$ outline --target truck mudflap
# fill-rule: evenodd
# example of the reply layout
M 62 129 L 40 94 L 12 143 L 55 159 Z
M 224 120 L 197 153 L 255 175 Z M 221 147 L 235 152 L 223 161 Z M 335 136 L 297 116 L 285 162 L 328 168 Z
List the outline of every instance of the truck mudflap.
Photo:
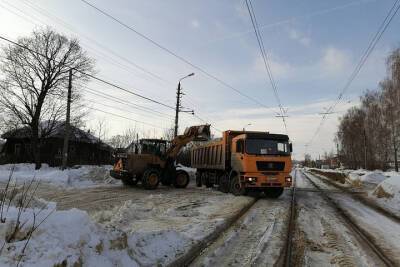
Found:
M 126 179 L 130 179 L 132 177 L 128 172 L 124 171 L 122 171 L 110 170 L 110 176 L 114 178 L 119 180 Z

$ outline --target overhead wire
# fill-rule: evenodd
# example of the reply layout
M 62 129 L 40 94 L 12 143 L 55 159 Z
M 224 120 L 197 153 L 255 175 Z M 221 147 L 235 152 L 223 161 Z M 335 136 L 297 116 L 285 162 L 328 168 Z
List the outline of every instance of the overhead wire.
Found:
M 146 100 L 157 104 L 171 109 L 175 110 L 175 107 L 165 104 L 159 101 L 131 91 L 111 82 L 105 80 L 92 74 L 87 73 L 83 71 L 79 70 L 75 68 L 71 68 L 73 69 L 81 74 L 108 85 L 115 88 L 133 95 Z M 0 34 L 0 39 L 1 39 L 15 45 L 19 47 L 27 50 L 31 52 L 32 53 L 39 55 L 43 57 L 47 57 L 46 56 L 38 52 L 33 50 L 26 46 L 13 41 L 1 35 Z
M 206 76 L 216 81 L 226 87 L 234 91 L 242 96 L 263 107 L 268 109 L 272 108 L 268 106 L 254 98 L 244 93 L 240 90 L 231 85 L 214 75 L 202 68 L 196 65 L 190 61 L 174 52 L 168 48 L 162 45 L 146 35 L 140 32 L 133 27 L 125 23 L 121 20 L 103 10 L 99 8 L 93 4 L 85 0 L 80 0 L 88 6 L 112 20 L 141 37 L 142 38 L 148 41 L 157 47 L 171 55 L 202 73 Z
M 322 117 L 320 122 L 315 132 L 307 144 L 309 147 L 319 133 L 321 129 L 329 114 L 333 113 L 333 111 L 341 100 L 342 100 L 344 95 L 361 70 L 370 55 L 385 32 L 400 8 L 400 3 L 399 5 L 400 0 L 396 0 L 384 19 L 378 28 L 378 30 L 370 41 L 366 49 L 362 55 L 358 63 L 346 82 L 344 86 L 340 92 L 334 104 L 327 108 L 325 113 Z
M 272 72 L 269 62 L 268 56 L 266 52 L 262 36 L 260 31 L 255 12 L 252 5 L 251 0 L 245 0 L 246 4 L 251 20 L 254 30 L 256 36 L 257 42 L 259 46 L 261 54 L 268 76 L 270 82 L 273 90 L 274 95 L 279 107 L 280 111 L 280 116 L 282 120 L 286 133 L 288 133 L 287 124 L 285 119 L 286 115 L 286 113 L 282 105 L 278 92 L 277 86 L 274 78 Z
M 125 57 L 123 57 L 107 47 L 99 43 L 95 40 L 79 32 L 74 27 L 55 15 L 36 5 L 28 0 L 25 0 L 25 5 L 35 10 L 42 15 L 58 23 L 72 32 L 84 37 L 84 38 L 98 46 L 104 50 L 110 53 L 116 57 L 123 60 L 132 65 L 140 70 L 165 83 L 171 85 L 174 83 L 165 79 L 160 76 L 129 60 Z M 99 54 L 99 51 L 97 51 L 97 55 L 106 59 L 110 62 L 117 66 L 118 66 L 127 71 L 129 71 L 126 66 L 111 58 L 104 54 L 102 55 Z M 14 6 L 11 6 L 26 16 L 32 16 Z M 37 18 L 33 18 L 40 22 L 42 24 L 47 25 L 42 21 L 38 20 Z M 36 24 L 32 19 L 28 19 L 31 23 Z M 186 95 L 186 97 L 191 99 L 189 95 Z M 14 13 L 15 15 L 19 16 L 18 14 Z M 199 105 L 194 104 L 195 107 Z M 200 113 L 197 110 L 196 113 Z

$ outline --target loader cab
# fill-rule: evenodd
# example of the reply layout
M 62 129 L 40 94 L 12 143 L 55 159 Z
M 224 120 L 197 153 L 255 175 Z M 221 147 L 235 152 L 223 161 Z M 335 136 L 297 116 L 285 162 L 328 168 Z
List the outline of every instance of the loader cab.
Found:
M 159 139 L 142 139 L 139 141 L 138 150 L 137 148 L 138 154 L 149 154 L 161 156 L 165 154 L 167 150 L 168 144 L 169 143 L 165 140 Z

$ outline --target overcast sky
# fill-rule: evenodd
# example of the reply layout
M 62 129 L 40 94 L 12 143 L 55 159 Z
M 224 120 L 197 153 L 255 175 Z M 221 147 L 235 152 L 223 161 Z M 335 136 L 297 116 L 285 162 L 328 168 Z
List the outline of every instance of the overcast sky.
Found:
M 282 120 L 274 115 L 279 110 L 264 68 L 244 0 L 185 0 L 151 0 L 145 1 L 119 0 L 113 1 L 87 0 L 111 14 L 172 51 L 270 108 L 262 107 L 205 75 L 101 14 L 79 0 L 0 0 L 0 34 L 14 40 L 44 25 L 48 25 L 69 36 L 79 38 L 83 47 L 96 61 L 97 75 L 133 91 L 158 100 L 172 106 L 175 102 L 176 86 L 178 79 L 192 72 L 197 74 L 183 81 L 184 92 L 183 105 L 194 110 L 199 117 L 209 122 L 219 130 L 240 129 L 249 124 L 245 129 L 285 133 Z M 316 130 L 321 119 L 320 113 L 334 102 L 375 32 L 395 0 L 330 1 L 312 0 L 252 0 L 282 104 L 288 111 L 287 125 L 289 135 L 294 144 L 294 158 L 303 159 L 307 144 Z M 98 120 L 107 120 L 108 136 L 117 134 L 135 126 L 151 137 L 160 136 L 165 128 L 173 126 L 174 111 L 141 99 L 97 82 L 91 82 L 88 87 L 144 107 L 161 113 L 149 112 L 93 95 L 86 90 L 85 97 L 91 107 L 133 119 L 128 120 L 92 110 L 88 116 L 88 127 L 94 127 Z M 307 151 L 315 157 L 335 148 L 333 141 L 339 118 L 347 108 L 358 103 L 360 94 L 367 89 L 375 89 L 378 83 L 386 74 L 385 59 L 390 51 L 400 44 L 400 18 L 395 18 L 342 101 L 336 108 L 337 113 L 330 115 Z M 182 131 L 186 126 L 202 123 L 189 114 L 181 114 L 180 126 Z

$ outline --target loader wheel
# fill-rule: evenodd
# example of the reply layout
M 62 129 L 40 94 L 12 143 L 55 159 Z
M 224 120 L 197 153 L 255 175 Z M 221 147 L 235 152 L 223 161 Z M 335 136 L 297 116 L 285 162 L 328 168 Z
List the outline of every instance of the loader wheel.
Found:
M 179 170 L 176 172 L 176 176 L 174 180 L 174 186 L 177 188 L 186 188 L 190 180 L 189 174 L 185 171 L 181 170 Z
M 272 187 L 264 189 L 264 194 L 265 192 L 266 197 L 271 198 L 277 198 L 281 196 L 284 190 L 284 188 L 282 187 Z
M 149 190 L 157 188 L 160 181 L 160 172 L 156 169 L 149 169 L 145 171 L 143 175 L 142 182 L 144 188 Z
M 236 175 L 231 178 L 230 187 L 230 191 L 233 195 L 237 196 L 244 195 L 246 192 L 246 190 L 244 186 L 240 183 L 239 179 L 240 178 Z
M 224 174 L 220 176 L 219 181 L 219 185 L 218 189 L 222 192 L 225 193 L 229 193 L 230 186 L 229 182 L 229 178 L 227 174 Z
M 121 180 L 124 185 L 129 186 L 133 186 L 137 185 L 138 181 L 136 180 L 131 179 L 133 178 L 122 178 Z

